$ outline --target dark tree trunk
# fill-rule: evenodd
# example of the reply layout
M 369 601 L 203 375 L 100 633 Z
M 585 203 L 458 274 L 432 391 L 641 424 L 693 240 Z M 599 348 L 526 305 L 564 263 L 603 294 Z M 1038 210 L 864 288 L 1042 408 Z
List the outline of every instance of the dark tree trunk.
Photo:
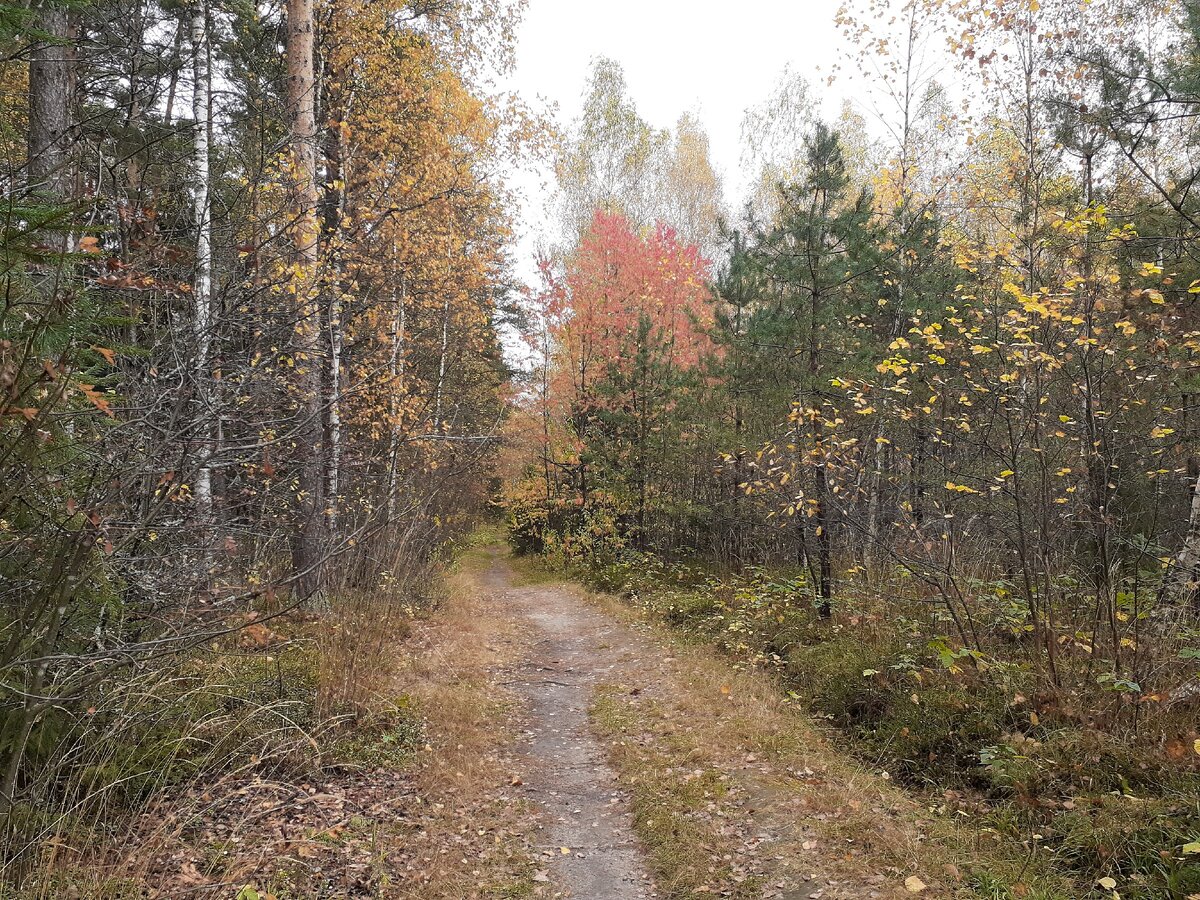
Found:
M 294 167 L 292 244 L 297 265 L 295 349 L 297 356 L 297 389 L 300 404 L 296 443 L 300 485 L 297 524 L 293 545 L 293 564 L 298 577 L 297 589 L 303 597 L 316 594 L 321 586 L 324 525 L 322 478 L 323 420 L 321 407 L 322 381 L 321 313 L 316 287 L 319 241 L 317 218 L 315 83 L 313 0 L 287 0 L 287 61 L 290 138 Z

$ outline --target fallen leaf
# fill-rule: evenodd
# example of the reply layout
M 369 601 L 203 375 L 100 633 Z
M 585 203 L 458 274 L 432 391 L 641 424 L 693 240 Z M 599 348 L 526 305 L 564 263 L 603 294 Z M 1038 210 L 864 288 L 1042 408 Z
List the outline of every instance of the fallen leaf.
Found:
M 926 883 L 920 878 L 914 875 L 906 878 L 904 884 L 905 889 L 910 893 L 916 894 L 925 891 L 927 887 Z

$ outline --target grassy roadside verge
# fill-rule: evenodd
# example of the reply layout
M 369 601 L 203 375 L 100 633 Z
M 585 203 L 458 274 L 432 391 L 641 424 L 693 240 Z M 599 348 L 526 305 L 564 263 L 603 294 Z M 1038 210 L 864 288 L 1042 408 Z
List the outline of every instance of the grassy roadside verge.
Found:
M 778 674 L 716 649 L 703 635 L 671 623 L 644 602 L 633 604 L 609 594 L 590 592 L 590 600 L 636 628 L 649 630 L 671 650 L 654 668 L 659 687 L 611 682 L 599 689 L 592 710 L 593 724 L 608 743 L 610 761 L 633 798 L 636 829 L 648 851 L 658 884 L 668 898 L 711 894 L 738 897 L 894 897 L 1029 898 L 1033 900 L 1112 895 L 1074 882 L 1045 865 L 1033 836 L 1017 840 L 1000 832 L 983 816 L 964 814 L 958 806 L 931 792 L 911 793 L 879 769 L 853 757 L 843 732 L 814 724 L 804 703 L 783 684 Z M 528 582 L 547 580 L 555 575 L 537 560 L 521 559 L 516 564 Z
M 334 602 L 330 616 L 272 620 L 270 628 L 254 625 L 191 662 L 188 683 L 175 686 L 175 719 L 188 725 L 188 732 L 126 735 L 121 748 L 147 736 L 136 757 L 111 752 L 103 777 L 114 781 L 113 803 L 102 833 L 67 819 L 47 838 L 23 887 L 0 891 L 4 899 L 128 900 L 149 896 L 289 900 L 341 896 L 446 900 L 529 897 L 533 888 L 526 810 L 509 800 L 508 747 L 512 737 L 511 700 L 491 681 L 491 671 L 520 645 L 484 603 L 475 576 L 486 561 L 469 545 L 437 579 L 432 597 L 387 620 L 351 616 Z M 354 652 L 356 645 L 328 631 L 358 627 L 381 652 L 359 653 L 348 685 L 342 658 L 333 670 L 327 646 Z M 331 678 L 336 697 L 355 696 L 353 711 L 342 712 L 322 702 Z M 115 790 L 137 788 L 145 799 L 117 805 Z M 156 708 L 166 705 L 161 692 L 152 698 Z

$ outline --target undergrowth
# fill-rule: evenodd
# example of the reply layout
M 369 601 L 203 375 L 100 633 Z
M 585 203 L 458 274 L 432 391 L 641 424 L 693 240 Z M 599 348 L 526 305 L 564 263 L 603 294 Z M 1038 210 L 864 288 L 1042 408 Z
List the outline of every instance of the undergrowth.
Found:
M 295 785 L 378 770 L 403 771 L 426 744 L 423 713 L 412 699 L 391 689 L 396 641 L 404 638 L 415 615 L 436 605 L 443 561 L 436 557 L 421 565 L 412 564 L 371 591 L 344 586 L 315 614 L 299 610 L 278 616 L 271 608 L 242 614 L 227 635 L 158 666 L 144 668 L 124 683 L 82 698 L 77 709 L 54 710 L 62 725 L 42 728 L 29 753 L 28 769 L 52 775 L 27 778 L 17 802 L 0 817 L 0 899 L 67 896 L 104 900 L 143 895 L 152 862 L 169 840 L 187 839 L 185 826 L 154 826 L 154 819 L 183 822 L 202 817 L 200 797 L 238 791 L 240 784 L 272 782 Z

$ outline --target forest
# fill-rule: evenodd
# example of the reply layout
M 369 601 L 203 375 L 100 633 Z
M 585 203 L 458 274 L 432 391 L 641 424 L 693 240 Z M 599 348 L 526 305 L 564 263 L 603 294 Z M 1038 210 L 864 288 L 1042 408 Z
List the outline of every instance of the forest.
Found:
M 740 177 L 719 166 L 703 115 L 683 109 L 669 128 L 647 118 L 621 60 L 593 57 L 577 116 L 509 88 L 531 0 L 22 0 L 0 8 L 0 898 L 508 898 L 1089 897 L 1192 900 L 1200 896 L 1200 125 L 1200 3 L 1195 0 L 852 0 L 813 6 L 837 28 L 841 63 L 830 73 L 794 60 L 767 96 L 742 95 Z M 531 213 L 518 173 L 549 173 L 545 210 Z

